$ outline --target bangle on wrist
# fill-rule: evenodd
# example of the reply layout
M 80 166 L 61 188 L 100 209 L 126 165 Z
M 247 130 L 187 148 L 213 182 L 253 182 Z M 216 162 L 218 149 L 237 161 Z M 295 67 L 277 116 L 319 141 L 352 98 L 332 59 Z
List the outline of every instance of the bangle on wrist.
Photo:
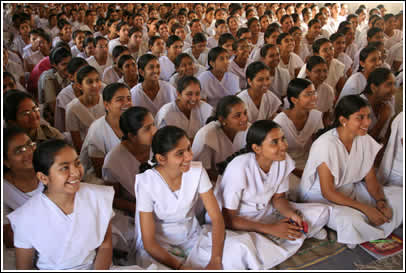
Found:
M 180 270 L 180 269 L 184 264 L 184 262 L 182 262 L 174 269 L 176 270 Z
M 377 202 L 375 203 L 381 202 L 385 202 L 386 204 L 386 200 L 387 199 L 383 198 L 375 201 Z

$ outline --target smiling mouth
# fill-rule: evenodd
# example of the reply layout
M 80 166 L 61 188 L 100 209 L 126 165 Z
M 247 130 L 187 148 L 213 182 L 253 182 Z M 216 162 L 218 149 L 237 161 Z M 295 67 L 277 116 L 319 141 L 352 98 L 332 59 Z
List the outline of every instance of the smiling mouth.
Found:
M 82 182 L 78 179 L 76 180 L 66 182 L 66 184 L 76 184 Z

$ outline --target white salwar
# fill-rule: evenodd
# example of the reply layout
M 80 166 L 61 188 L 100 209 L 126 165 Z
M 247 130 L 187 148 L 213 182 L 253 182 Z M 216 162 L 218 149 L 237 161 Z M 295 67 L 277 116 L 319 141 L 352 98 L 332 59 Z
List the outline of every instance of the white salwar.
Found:
M 160 80 L 165 80 L 163 81 L 169 82 L 170 78 L 176 71 L 175 64 L 166 56 L 161 56 L 160 58 L 159 56 L 160 70 Z
M 206 71 L 200 74 L 198 78 L 200 82 L 201 86 L 201 95 L 202 99 L 207 99 L 207 101 L 211 106 L 215 108 L 219 100 L 223 97 L 229 95 L 236 95 L 240 91 L 239 84 L 239 78 L 234 74 L 230 72 L 226 72 L 223 76 L 222 80 L 220 81 L 215 77 L 211 71 Z
M 360 93 L 364 91 L 364 90 L 367 85 L 367 80 L 364 75 L 360 72 L 357 72 L 351 75 L 351 76 L 346 82 L 337 100 L 337 104 L 342 97 L 349 95 L 359 95 Z
M 79 131 L 82 142 L 85 139 L 87 132 L 91 124 L 96 120 L 105 115 L 106 111 L 104 105 L 102 95 L 99 95 L 99 100 L 97 104 L 89 108 L 82 104 L 78 98 L 73 99 L 66 107 L 66 116 L 65 114 L 66 119 L 65 123 L 66 127 L 66 131 L 70 132 L 75 131 Z
M 270 119 L 277 111 L 282 104 L 281 100 L 272 92 L 268 91 L 262 96 L 260 105 L 259 110 L 252 100 L 250 94 L 249 96 L 248 90 L 245 90 L 240 93 L 237 96 L 241 98 L 244 102 L 246 106 L 248 118 L 248 122 L 253 123 L 258 120 Z
M 350 207 L 338 205 L 325 199 L 320 188 L 320 178 L 316 169 L 325 162 L 334 179 L 334 184 L 337 191 L 346 196 L 359 202 L 375 207 L 375 201 L 368 192 L 366 188 L 365 182 L 362 181 L 371 170 L 376 156 L 381 147 L 370 135 L 360 136 L 356 136 L 352 144 L 351 151 L 348 153 L 338 134 L 337 129 L 331 129 L 317 139 L 312 145 L 307 163 L 300 184 L 300 195 L 302 200 L 306 202 L 319 202 L 329 204 L 330 214 L 328 226 L 337 231 L 337 242 L 347 244 L 359 244 L 368 241 L 385 238 L 393 232 L 403 221 L 403 205 L 402 190 L 398 187 L 394 186 L 382 187 L 389 206 L 392 208 L 393 216 L 390 222 L 377 227 L 370 225 L 367 216 L 361 212 Z
M 82 147 L 80 154 L 80 159 L 86 171 L 91 168 L 91 157 L 98 158 L 104 158 L 107 153 L 120 143 L 120 140 L 109 125 L 106 120 L 106 116 L 103 116 L 92 123 L 88 130 L 88 132 L 84 141 Z
M 290 80 L 296 78 L 295 71 L 297 68 L 301 68 L 304 64 L 304 63 L 300 57 L 296 54 L 292 52 L 291 51 L 288 64 L 285 64 L 281 59 L 278 65 L 278 67 L 287 69 L 289 72 L 290 76 Z
M 144 91 L 141 83 L 139 83 L 131 89 L 131 93 L 132 101 L 133 106 L 141 106 L 146 108 L 155 116 L 161 107 L 167 103 L 175 101 L 177 96 L 175 88 L 172 85 L 165 81 L 159 80 L 159 86 L 160 88 L 156 96 L 153 101 L 150 99 Z
M 206 120 L 212 115 L 213 108 L 207 103 L 203 101 L 198 102 L 195 107 L 191 108 L 190 118 L 186 117 L 184 113 L 180 110 L 175 101 L 164 105 L 155 116 L 155 123 L 158 128 L 161 128 L 169 125 L 178 127 L 184 130 L 187 134 L 190 139 L 193 139 L 197 132 L 201 128 L 206 124 Z
M 201 161 L 205 169 L 215 169 L 215 165 L 225 160 L 229 156 L 236 152 L 245 147 L 246 143 L 246 135 L 248 131 L 248 127 L 245 131 L 238 132 L 232 141 L 227 137 L 223 130 L 219 121 L 212 121 L 200 129 L 197 133 L 194 139 L 192 147 L 193 159 L 197 161 Z
M 272 224 L 284 218 L 278 212 L 271 204 L 271 200 L 274 194 L 284 193 L 288 191 L 289 187 L 289 175 L 295 167 L 294 161 L 287 154 L 285 160 L 273 162 L 268 173 L 266 173 L 260 168 L 256 159 L 255 153 L 247 153 L 234 158 L 229 164 L 226 169 L 220 183 L 217 183 L 215 191 L 217 199 L 221 207 L 231 210 L 237 210 L 237 216 L 265 224 Z M 269 269 L 279 264 L 296 253 L 303 243 L 306 237 L 311 237 L 319 232 L 328 221 L 328 207 L 322 204 L 297 204 L 290 201 L 290 205 L 295 209 L 298 209 L 309 226 L 308 234 L 293 241 L 282 239 L 272 235 L 265 235 L 254 232 L 245 232 L 239 231 L 238 233 L 248 234 L 255 243 L 256 254 L 264 269 Z
M 34 248 L 38 256 L 36 267 L 41 270 L 85 270 L 93 269 L 96 254 L 96 250 L 104 240 L 110 221 L 114 214 L 112 207 L 114 192 L 112 187 L 93 185 L 85 183 L 81 183 L 79 191 L 75 193 L 74 210 L 71 214 L 67 215 L 52 201 L 43 192 L 34 196 L 23 205 L 8 216 L 14 233 L 14 243 L 17 248 L 29 249 Z
M 303 170 L 306 164 L 312 142 L 312 137 L 316 132 L 324 127 L 322 119 L 322 113 L 317 110 L 311 110 L 309 114 L 305 124 L 302 130 L 298 131 L 291 119 L 283 112 L 279 113 L 273 120 L 280 125 L 283 132 L 286 138 L 288 145 L 287 153 L 295 160 L 297 170 L 298 169 Z M 298 198 L 298 194 L 300 181 L 300 178 L 296 177 L 293 173 L 290 175 L 289 188 L 289 199 L 295 202 Z
M 146 267 L 152 263 L 158 263 L 147 252 L 144 248 L 140 226 L 139 212 L 153 212 L 155 223 L 155 238 L 158 244 L 165 249 L 178 260 L 183 260 L 185 266 L 196 268 L 204 268 L 210 262 L 212 246 L 212 230 L 211 225 L 200 226 L 196 214 L 196 210 L 200 201 L 199 195 L 208 192 L 212 187 L 209 177 L 200 162 L 192 162 L 190 170 L 183 173 L 180 191 L 172 192 L 158 171 L 152 169 L 136 176 L 137 183 L 135 190 L 137 199 L 136 222 L 138 236 L 137 243 L 136 261 L 141 267 Z M 225 270 L 238 269 L 263 269 L 257 258 L 254 244 L 247 234 L 238 234 L 227 230 L 224 242 L 222 265 Z
M 400 112 L 397 116 L 393 121 L 391 127 L 391 134 L 388 143 L 387 143 L 384 155 L 382 159 L 380 167 L 377 174 L 378 181 L 385 185 L 404 186 L 403 177 L 403 137 L 404 136 L 403 129 L 403 112 Z

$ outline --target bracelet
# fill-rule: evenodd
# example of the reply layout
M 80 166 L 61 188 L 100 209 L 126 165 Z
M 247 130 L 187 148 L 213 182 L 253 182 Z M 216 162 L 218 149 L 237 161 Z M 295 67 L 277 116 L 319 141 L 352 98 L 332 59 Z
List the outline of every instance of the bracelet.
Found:
M 381 198 L 383 199 L 376 200 L 376 204 L 377 203 L 381 201 L 386 202 L 386 199 L 385 198 Z

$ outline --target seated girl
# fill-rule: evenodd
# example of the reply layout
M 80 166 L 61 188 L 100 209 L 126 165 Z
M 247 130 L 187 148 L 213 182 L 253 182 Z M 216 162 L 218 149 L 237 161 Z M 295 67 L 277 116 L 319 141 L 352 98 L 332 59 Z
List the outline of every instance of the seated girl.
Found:
M 292 36 L 288 33 L 281 33 L 277 39 L 277 44 L 279 49 L 280 55 L 280 61 L 278 65 L 280 68 L 284 68 L 288 70 L 290 75 L 291 80 L 297 77 L 301 67 L 305 64 L 298 55 L 293 52 L 295 47 L 295 42 Z
M 168 125 L 176 126 L 186 131 L 187 134 L 190 139 L 194 138 L 198 130 L 204 126 L 207 120 L 212 114 L 213 109 L 209 104 L 204 101 L 200 100 L 201 88 L 199 80 L 193 76 L 186 76 L 178 79 L 177 90 L 178 98 L 173 102 L 166 104 L 160 109 L 155 118 L 155 122 L 158 128 Z
M 241 92 L 238 95 L 244 102 L 247 108 L 248 120 L 251 124 L 257 120 L 273 119 L 280 110 L 282 103 L 280 99 L 275 94 L 269 90 L 271 80 L 269 67 L 259 60 L 248 65 L 246 72 L 246 77 L 248 81 L 248 89 Z
M 246 107 L 243 101 L 238 96 L 225 96 L 218 102 L 215 115 L 207 120 L 207 124 L 198 131 L 193 141 L 192 149 L 194 156 L 194 160 L 202 162 L 203 166 L 207 171 L 212 181 L 216 181 L 217 175 L 216 164 L 225 160 L 227 157 L 236 152 L 245 146 L 245 137 L 248 126 L 248 119 Z
M 101 172 L 105 156 L 111 150 L 117 145 L 119 144 L 123 134 L 119 126 L 119 121 L 121 114 L 131 106 L 131 96 L 128 87 L 122 83 L 114 83 L 105 87 L 103 91 L 103 100 L 106 111 L 106 115 L 94 121 L 89 128 L 88 132 L 82 146 L 80 154 L 82 164 L 85 166 L 85 171 L 90 171 L 92 167 L 97 177 L 101 178 Z
M 159 79 L 160 73 L 160 64 L 157 57 L 151 54 L 145 54 L 139 58 L 138 63 L 139 83 L 131 89 L 132 102 L 134 106 L 141 106 L 147 108 L 154 116 L 164 104 L 175 101 L 176 97 L 176 91 L 174 87 L 167 82 Z
M 177 88 L 178 82 L 182 77 L 189 76 L 193 76 L 197 77 L 206 70 L 203 66 L 193 60 L 192 56 L 186 53 L 180 53 L 176 58 L 174 63 L 175 65 L 176 73 L 174 73 L 171 77 L 169 81 L 170 84 L 176 88 Z
M 18 209 L 8 215 L 14 234 L 14 244 L 16 248 L 16 265 L 17 269 L 29 270 L 35 267 L 41 270 L 84 269 L 109 269 L 112 261 L 112 236 L 110 220 L 113 216 L 112 204 L 114 192 L 113 187 L 108 187 L 81 183 L 84 170 L 75 149 L 62 140 L 49 140 L 38 145 L 33 157 L 33 164 L 37 177 L 46 187 L 45 191 L 34 196 Z M 35 256 L 39 257 L 34 266 L 33 261 Z
M 317 92 L 312 82 L 305 79 L 296 78 L 289 83 L 287 93 L 287 97 L 291 108 L 280 113 L 275 117 L 274 121 L 280 125 L 286 137 L 288 144 L 287 152 L 295 161 L 296 165 L 290 177 L 289 194 L 289 198 L 293 201 L 297 201 L 297 193 L 302 173 L 305 166 L 313 138 L 318 130 L 324 128 L 322 118 L 322 112 L 315 110 L 317 101 Z
M 96 120 L 105 115 L 105 109 L 101 92 L 102 86 L 99 74 L 94 67 L 86 65 L 77 72 L 76 78 L 78 86 L 82 94 L 78 97 L 72 100 L 66 107 L 66 130 L 70 132 L 74 146 L 77 151 L 81 151 L 82 145 L 91 124 Z
M 239 79 L 239 87 L 242 91 L 243 90 L 247 88 L 247 81 L 245 73 L 246 68 L 249 63 L 247 62 L 250 54 L 251 48 L 247 40 L 245 39 L 240 39 L 233 42 L 232 48 L 235 55 L 230 60 L 229 68 L 228 71 L 236 75 Z
M 372 137 L 367 134 L 369 125 L 371 121 L 369 117 L 370 113 L 369 103 L 357 95 L 351 95 L 341 98 L 335 109 L 335 119 L 331 129 L 320 136 L 312 145 L 307 163 L 303 173 L 300 185 L 300 195 L 302 200 L 306 202 L 321 202 L 329 205 L 330 214 L 328 226 L 337 231 L 337 242 L 346 244 L 350 249 L 363 242 L 385 238 L 393 232 L 403 221 L 403 203 L 402 192 L 399 187 L 391 186 L 383 187 L 377 180 L 374 169 L 374 160 L 381 147 Z
M 3 242 L 7 248 L 14 248 L 13 237 L 13 232 L 6 216 L 14 210 L 21 206 L 35 195 L 43 191 L 44 186 L 36 177 L 32 162 L 33 153 L 36 147 L 36 143 L 31 140 L 25 132 L 17 127 L 3 128 L 3 164 L 4 168 L 3 183 L 3 205 L 4 209 L 3 220 Z
M 253 241 L 248 234 L 239 234 L 229 231 L 225 231 L 224 221 L 212 190 L 212 185 L 205 170 L 200 162 L 192 162 L 193 154 L 191 150 L 191 144 L 183 130 L 173 126 L 169 126 L 159 129 L 153 138 L 152 145 L 153 157 L 152 161 L 153 165 L 145 164 L 141 171 L 149 169 L 136 176 L 137 220 L 136 224 L 138 233 L 136 258 L 139 265 L 146 266 L 157 261 L 165 266 L 175 269 L 205 269 L 209 270 L 254 269 L 263 269 L 262 265 L 257 259 Z M 212 225 L 200 225 L 196 216 L 196 207 L 201 200 L 212 221 Z
M 150 153 L 152 138 L 156 131 L 153 118 L 151 114 L 146 108 L 140 107 L 131 107 L 122 114 L 120 118 L 120 128 L 123 134 L 120 144 L 116 145 L 106 156 L 104 162 L 102 172 L 102 177 L 105 182 L 114 186 L 116 195 L 113 206 L 134 216 L 135 211 L 135 194 L 134 190 L 135 176 L 138 172 L 140 164 L 149 160 L 151 157 Z
M 118 63 L 118 68 L 120 69 L 122 77 L 118 80 L 118 82 L 125 83 L 130 89 L 134 87 L 138 82 L 138 78 L 137 67 L 135 59 L 130 55 L 123 55 L 119 58 Z
M 245 148 L 231 156 L 225 162 L 218 164 L 219 172 L 223 175 L 215 190 L 216 196 L 222 206 L 226 227 L 233 230 L 247 231 L 256 243 L 257 253 L 265 269 L 269 269 L 277 265 L 296 253 L 306 238 L 314 237 L 318 239 L 326 239 L 327 233 L 322 227 L 328 222 L 328 207 L 321 204 L 301 204 L 289 202 L 285 196 L 289 188 L 289 174 L 293 171 L 295 163 L 286 152 L 288 145 L 282 130 L 275 122 L 268 120 L 255 121 L 248 131 L 246 140 L 247 144 Z
M 48 139 L 64 139 L 64 135 L 44 120 L 40 119 L 40 108 L 29 93 L 16 90 L 14 91 L 10 91 L 5 95 L 3 104 L 4 108 L 4 118 L 8 126 L 17 126 L 24 130 L 26 134 L 30 137 L 32 141 L 39 143 Z
M 208 60 L 209 70 L 200 74 L 198 78 L 201 84 L 202 90 L 202 98 L 206 100 L 214 108 L 222 97 L 237 94 L 240 90 L 239 85 L 239 81 L 238 77 L 234 73 L 228 72 L 229 60 L 229 56 L 226 49 L 219 47 L 215 47 L 210 50 L 208 56 Z

